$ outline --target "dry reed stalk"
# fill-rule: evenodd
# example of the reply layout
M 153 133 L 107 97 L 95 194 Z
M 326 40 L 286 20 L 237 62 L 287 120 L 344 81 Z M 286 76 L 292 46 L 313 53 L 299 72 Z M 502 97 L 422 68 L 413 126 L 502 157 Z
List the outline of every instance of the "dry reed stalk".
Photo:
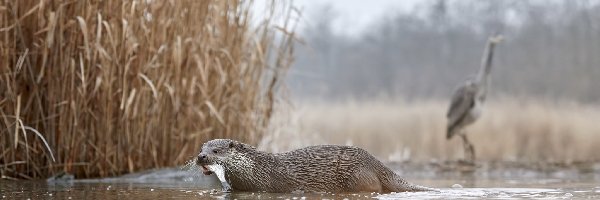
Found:
M 0 5 L 0 112 L 2 123 L 0 131 L 0 171 L 3 177 L 26 178 L 43 178 L 60 171 L 74 173 L 78 178 L 116 175 L 146 169 L 181 164 L 196 152 L 203 141 L 212 138 L 231 138 L 256 143 L 270 119 L 273 103 L 273 97 L 288 67 L 292 52 L 293 24 L 276 25 L 270 17 L 253 26 L 251 9 L 253 2 L 232 0 L 132 1 L 109 0 L 105 1 L 14 1 L 2 0 Z M 280 7 L 273 6 L 271 12 L 281 12 Z M 282 43 L 274 43 L 278 37 Z M 285 12 L 294 12 L 289 7 Z M 284 21 L 292 20 L 289 15 Z

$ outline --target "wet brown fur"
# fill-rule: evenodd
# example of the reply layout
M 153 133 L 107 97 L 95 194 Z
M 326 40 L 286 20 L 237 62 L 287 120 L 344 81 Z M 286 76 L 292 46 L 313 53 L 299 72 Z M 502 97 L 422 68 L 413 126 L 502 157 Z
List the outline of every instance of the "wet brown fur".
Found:
M 218 164 L 224 166 L 226 180 L 234 190 L 245 191 L 290 192 L 298 191 L 319 192 L 386 192 L 427 191 L 432 189 L 412 184 L 407 182 L 366 151 L 360 148 L 351 146 L 325 145 L 311 146 L 287 152 L 275 154 L 257 150 L 255 147 L 232 140 L 224 139 L 216 139 L 208 142 L 204 145 L 199 156 L 198 165 Z M 205 155 L 204 159 L 199 158 Z

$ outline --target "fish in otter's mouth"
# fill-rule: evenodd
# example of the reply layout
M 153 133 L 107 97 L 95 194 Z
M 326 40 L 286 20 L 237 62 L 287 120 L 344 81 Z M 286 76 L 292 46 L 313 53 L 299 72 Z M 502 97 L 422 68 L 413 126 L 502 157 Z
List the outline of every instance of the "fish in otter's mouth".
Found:
M 223 166 L 216 164 L 212 164 L 208 165 L 201 165 L 202 168 L 205 175 L 210 175 L 214 173 L 218 176 L 217 177 L 221 183 L 224 191 L 229 191 L 232 189 L 231 187 L 225 178 L 225 171 L 223 167 Z

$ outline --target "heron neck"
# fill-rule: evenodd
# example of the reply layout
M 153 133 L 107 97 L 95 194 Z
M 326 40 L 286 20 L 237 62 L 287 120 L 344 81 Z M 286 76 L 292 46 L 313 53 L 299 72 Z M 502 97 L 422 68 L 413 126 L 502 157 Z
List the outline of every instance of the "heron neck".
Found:
M 495 43 L 494 43 L 489 40 L 484 51 L 484 55 L 482 59 L 481 65 L 478 73 L 477 80 L 480 84 L 486 85 L 489 80 L 489 78 L 491 70 L 493 58 Z

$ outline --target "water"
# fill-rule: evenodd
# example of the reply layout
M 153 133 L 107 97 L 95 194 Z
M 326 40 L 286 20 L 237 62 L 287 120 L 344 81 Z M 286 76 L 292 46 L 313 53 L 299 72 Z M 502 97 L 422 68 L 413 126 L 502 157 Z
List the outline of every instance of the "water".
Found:
M 421 167 L 421 171 L 415 170 L 407 171 L 407 167 L 391 166 L 399 173 L 412 182 L 426 186 L 438 188 L 440 191 L 428 192 L 395 193 L 387 194 L 365 193 L 279 193 L 237 192 L 227 193 L 221 191 L 221 184 L 215 175 L 205 176 L 199 171 L 183 171 L 179 169 L 165 169 L 127 175 L 116 178 L 89 180 L 81 180 L 49 183 L 45 181 L 16 181 L 0 180 L 0 199 L 6 199 L 175 199 L 345 199 L 443 199 L 453 198 L 468 199 L 520 199 L 524 198 L 545 199 L 600 199 L 600 176 L 597 170 L 581 172 L 565 169 L 551 172 L 541 171 L 518 170 L 509 168 L 505 169 L 466 172 L 448 171 L 430 171 L 430 169 Z

